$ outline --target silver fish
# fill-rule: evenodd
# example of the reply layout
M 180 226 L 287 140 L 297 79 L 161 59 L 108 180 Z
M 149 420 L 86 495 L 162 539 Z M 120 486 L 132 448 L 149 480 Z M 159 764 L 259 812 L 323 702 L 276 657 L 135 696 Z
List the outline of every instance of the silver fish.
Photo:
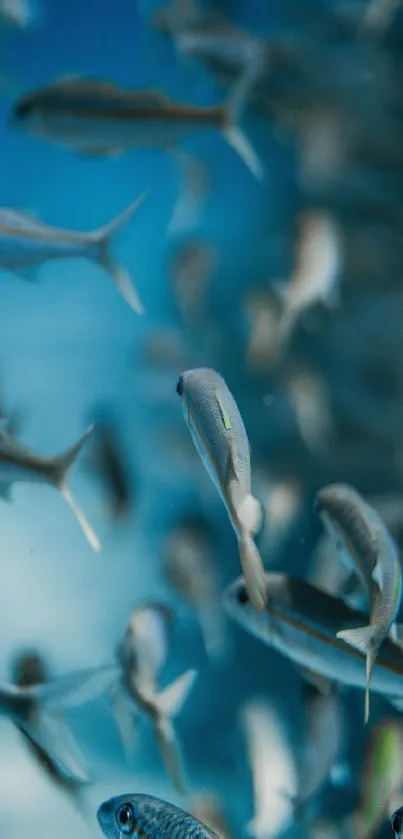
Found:
M 3 500 L 10 501 L 10 489 L 13 484 L 18 482 L 27 483 L 46 483 L 56 488 L 70 507 L 82 529 L 87 540 L 94 551 L 98 552 L 101 548 L 101 543 L 77 503 L 71 491 L 67 481 L 69 471 L 77 459 L 87 439 L 94 429 L 91 425 L 76 443 L 60 455 L 52 457 L 43 457 L 33 452 L 10 436 L 6 430 L 0 427 L 0 496 Z
M 151 836 L 155 839 L 183 839 L 219 839 L 216 833 L 191 815 L 172 804 L 152 796 L 141 794 L 124 794 L 110 799 L 102 804 L 98 810 L 97 817 L 102 830 L 107 839 L 122 839 L 123 836 L 133 837 Z
M 113 697 L 115 717 L 127 753 L 131 752 L 134 719 L 136 714 L 136 708 L 143 712 L 152 722 L 163 761 L 169 776 L 178 792 L 185 793 L 185 784 L 180 751 L 173 726 L 172 720 L 180 711 L 194 683 L 196 676 L 196 670 L 188 670 L 160 692 L 158 685 L 158 677 L 167 657 L 171 628 L 174 617 L 173 612 L 164 605 L 152 603 L 137 607 L 130 617 L 126 631 L 117 653 L 120 672 L 119 681 L 115 687 Z
M 236 88 L 227 103 L 213 106 L 198 106 L 172 100 L 164 94 L 154 90 L 124 89 L 103 80 L 70 76 L 58 80 L 41 89 L 26 94 L 15 105 L 13 117 L 15 124 L 43 138 L 71 148 L 85 155 L 105 157 L 122 153 L 135 148 L 152 148 L 173 149 L 186 137 L 217 128 L 228 143 L 241 158 L 256 178 L 261 179 L 263 174 L 260 162 L 249 142 L 238 126 L 239 115 L 248 97 L 246 86 Z
M 0 267 L 21 277 L 31 279 L 39 265 L 55 259 L 82 258 L 96 262 L 108 273 L 122 296 L 130 307 L 140 315 L 144 310 L 134 286 L 132 286 L 128 272 L 115 260 L 111 252 L 111 244 L 113 239 L 136 212 L 145 199 L 147 192 L 143 192 L 121 213 L 106 225 L 90 232 L 79 232 L 50 226 L 26 213 L 9 208 L 0 208 Z
M 241 564 L 244 572 L 253 606 L 258 612 L 265 608 L 265 585 L 263 563 L 252 536 L 261 528 L 262 511 L 260 503 L 251 495 L 251 472 L 249 443 L 242 419 L 234 399 L 222 377 L 213 370 L 206 368 L 197 368 L 183 373 L 179 379 L 176 390 L 182 401 L 184 416 L 189 428 L 192 439 L 206 469 L 221 496 L 238 539 Z
M 361 627 L 337 632 L 337 637 L 350 644 L 366 656 L 367 668 L 367 682 L 365 706 L 365 722 L 369 717 L 369 690 L 372 671 L 380 645 L 390 630 L 396 618 L 400 605 L 402 581 L 398 550 L 386 527 L 379 516 L 352 487 L 342 484 L 331 484 L 318 491 L 316 499 L 316 508 L 327 525 L 344 546 L 366 588 L 371 610 L 370 621 Z
M 224 605 L 229 614 L 250 633 L 287 657 L 297 665 L 336 683 L 366 689 L 365 660 L 360 652 L 337 636 L 338 631 L 362 625 L 366 615 L 351 608 L 342 600 L 326 593 L 303 581 L 284 574 L 266 573 L 267 606 L 264 613 L 256 614 L 249 600 L 244 578 L 240 577 L 224 593 Z M 387 636 L 381 645 L 373 671 L 372 690 L 382 695 L 400 710 L 403 710 L 403 650 Z

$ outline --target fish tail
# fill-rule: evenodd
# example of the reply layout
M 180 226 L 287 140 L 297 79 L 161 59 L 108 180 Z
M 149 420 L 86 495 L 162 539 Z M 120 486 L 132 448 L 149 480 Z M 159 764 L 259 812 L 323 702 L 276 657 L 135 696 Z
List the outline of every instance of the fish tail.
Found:
M 161 756 L 169 778 L 178 793 L 185 794 L 186 790 L 182 757 L 180 749 L 171 719 L 167 716 L 159 713 L 156 719 L 155 729 L 158 745 Z
M 226 105 L 224 107 L 224 121 L 222 131 L 223 135 L 227 142 L 235 152 L 243 161 L 256 180 L 261 181 L 264 176 L 263 166 L 258 156 L 249 140 L 240 127 L 239 122 L 242 111 L 249 97 L 250 92 L 256 77 L 256 74 L 252 63 L 250 68 L 247 68 L 235 85 Z
M 90 425 L 86 430 L 79 440 L 65 452 L 59 456 L 53 459 L 51 478 L 59 490 L 62 496 L 73 512 L 87 539 L 94 551 L 98 552 L 101 547 L 100 541 L 91 527 L 84 514 L 75 499 L 67 483 L 67 476 L 69 471 L 77 459 L 87 439 L 93 430 L 94 426 Z
M 337 633 L 337 637 L 356 649 L 366 656 L 366 680 L 365 703 L 365 711 L 364 715 L 365 723 L 369 722 L 369 713 L 370 709 L 369 692 L 372 673 L 376 658 L 378 649 L 374 644 L 374 630 L 372 626 L 368 625 L 363 627 L 356 628 L 349 630 L 344 630 Z
M 137 292 L 131 281 L 128 271 L 115 260 L 111 252 L 111 244 L 114 238 L 135 213 L 144 201 L 148 194 L 146 189 L 122 212 L 106 225 L 90 234 L 90 241 L 97 246 L 96 256 L 96 260 L 111 277 L 122 296 L 130 307 L 132 309 L 140 315 L 144 313 L 144 309 Z
M 156 701 L 158 709 L 161 715 L 165 717 L 172 718 L 177 716 L 186 700 L 197 676 L 197 671 L 193 669 L 189 669 L 169 685 L 163 691 L 158 694 Z
M 267 600 L 266 582 L 264 568 L 262 559 L 253 539 L 250 531 L 242 529 L 239 535 L 239 545 L 240 559 L 250 600 L 253 607 L 257 612 L 264 610 Z

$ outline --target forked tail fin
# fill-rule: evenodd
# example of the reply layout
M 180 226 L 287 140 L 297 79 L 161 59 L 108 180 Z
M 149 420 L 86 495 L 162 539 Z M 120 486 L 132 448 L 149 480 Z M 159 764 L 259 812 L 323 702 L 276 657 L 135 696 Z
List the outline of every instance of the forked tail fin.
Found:
M 68 473 L 80 454 L 82 449 L 93 430 L 94 425 L 90 425 L 77 442 L 66 451 L 60 455 L 52 459 L 50 475 L 51 480 L 59 490 L 62 496 L 73 512 L 82 529 L 85 536 L 94 551 L 98 552 L 101 548 L 101 544 L 97 536 L 91 527 L 83 512 L 76 501 L 68 485 L 67 481 Z

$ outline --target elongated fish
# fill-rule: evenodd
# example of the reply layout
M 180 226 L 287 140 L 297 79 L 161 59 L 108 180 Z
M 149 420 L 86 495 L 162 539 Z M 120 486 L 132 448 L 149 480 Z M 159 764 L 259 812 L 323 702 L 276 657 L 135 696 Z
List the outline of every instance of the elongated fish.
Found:
M 260 612 L 265 607 L 265 583 L 262 559 L 252 537 L 261 528 L 262 512 L 261 506 L 251 493 L 251 471 L 249 442 L 242 419 L 234 399 L 222 377 L 213 370 L 206 368 L 197 368 L 183 373 L 179 379 L 176 390 L 182 401 L 184 416 L 189 428 L 192 439 L 206 469 L 217 489 L 224 503 L 238 539 L 241 564 L 247 583 L 250 598 L 255 609 Z
M 196 675 L 195 669 L 186 671 L 163 690 L 159 691 L 157 683 L 159 675 L 167 657 L 171 628 L 174 616 L 172 611 L 162 604 L 150 604 L 137 607 L 130 617 L 124 637 L 117 652 L 120 674 L 118 683 L 115 688 L 113 698 L 115 717 L 127 754 L 131 753 L 136 708 L 143 712 L 152 722 L 160 751 L 167 773 L 178 792 L 185 793 L 185 783 L 180 750 L 177 742 L 172 720 L 180 711 L 193 685 Z
M 120 154 L 135 148 L 174 148 L 186 137 L 215 129 L 220 131 L 228 143 L 242 159 L 256 178 L 260 179 L 263 175 L 260 163 L 253 149 L 238 125 L 239 114 L 247 98 L 248 91 L 246 85 L 236 87 L 233 94 L 227 103 L 213 106 L 198 106 L 172 100 L 166 95 L 154 90 L 124 89 L 103 80 L 70 76 L 58 80 L 41 89 L 26 94 L 17 103 L 14 109 L 14 122 L 34 134 L 73 149 L 85 155 L 102 157 Z
M 133 837 L 153 837 L 153 839 L 202 839 L 220 839 L 216 833 L 190 814 L 170 803 L 149 795 L 129 793 L 112 798 L 102 804 L 98 810 L 97 815 L 98 821 L 103 832 L 107 839 L 120 839 L 124 836 Z
M 98 552 L 101 547 L 100 542 L 77 503 L 67 483 L 68 473 L 78 457 L 87 439 L 93 430 L 93 426 L 90 426 L 76 443 L 60 455 L 53 457 L 44 457 L 36 454 L 11 437 L 5 429 L 0 427 L 0 498 L 10 501 L 10 488 L 15 482 L 32 483 L 46 483 L 52 485 L 58 490 L 73 512 L 87 539 L 94 551 Z
M 301 580 L 284 574 L 266 573 L 267 604 L 264 613 L 256 614 L 250 602 L 244 578 L 240 576 L 224 593 L 224 605 L 229 614 L 250 633 L 283 654 L 298 666 L 343 685 L 366 689 L 365 661 L 361 653 L 336 635 L 339 631 L 361 625 L 365 620 L 364 614 L 351 608 L 343 601 Z M 399 709 L 403 711 L 403 650 L 390 637 L 386 637 L 379 650 L 372 677 L 372 690 L 382 695 Z
M 330 530 L 339 539 L 351 558 L 355 569 L 366 587 L 371 611 L 369 623 L 361 627 L 338 631 L 337 637 L 352 645 L 366 656 L 367 670 L 367 683 L 365 701 L 365 721 L 369 719 L 369 690 L 372 671 L 380 645 L 390 630 L 399 610 L 402 582 L 399 556 L 397 548 L 387 529 L 379 516 L 352 487 L 342 484 L 333 484 L 323 488 L 318 493 L 316 499 L 316 508 Z
M 111 242 L 121 229 L 131 218 L 143 202 L 147 194 L 143 192 L 121 213 L 105 226 L 89 232 L 79 232 L 50 226 L 26 213 L 9 208 L 0 208 L 0 267 L 24 278 L 31 279 L 38 265 L 55 259 L 82 258 L 96 262 L 108 273 L 122 296 L 130 307 L 140 315 L 144 310 L 136 290 L 132 285 L 128 272 L 115 260 L 111 252 Z

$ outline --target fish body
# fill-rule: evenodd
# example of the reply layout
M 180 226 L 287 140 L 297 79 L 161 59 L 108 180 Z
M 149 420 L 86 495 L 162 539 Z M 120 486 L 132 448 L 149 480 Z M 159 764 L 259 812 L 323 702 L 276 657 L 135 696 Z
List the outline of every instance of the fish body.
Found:
M 328 527 L 336 536 L 351 559 L 355 569 L 365 585 L 370 605 L 370 621 L 360 628 L 339 632 L 338 636 L 361 651 L 367 658 L 366 721 L 369 715 L 369 688 L 372 670 L 380 645 L 390 630 L 396 618 L 400 606 L 402 581 L 399 556 L 397 548 L 381 518 L 364 500 L 354 488 L 343 484 L 334 484 L 323 488 L 318 493 L 316 499 L 316 507 Z
M 262 176 L 260 164 L 237 124 L 240 110 L 249 91 L 239 88 L 228 103 L 210 106 L 199 106 L 173 100 L 159 91 L 120 88 L 114 84 L 100 80 L 81 77 L 66 77 L 52 83 L 45 88 L 28 93 L 19 100 L 14 109 L 14 123 L 43 138 L 71 148 L 84 155 L 104 157 L 116 155 L 137 148 L 172 149 L 187 137 L 217 128 L 258 178 Z
M 91 425 L 78 441 L 66 451 L 60 455 L 53 457 L 44 457 L 35 453 L 14 439 L 4 428 L 0 428 L 0 497 L 10 501 L 10 488 L 15 483 L 46 483 L 55 487 L 60 493 L 72 510 L 86 537 L 93 550 L 99 551 L 101 546 L 99 541 L 73 496 L 67 482 L 68 473 L 79 455 L 88 437 L 93 429 Z
M 316 588 L 306 582 L 284 574 L 266 573 L 267 606 L 264 612 L 256 615 L 250 603 L 243 576 L 239 578 L 224 594 L 224 605 L 230 615 L 250 633 L 278 651 L 299 666 L 339 684 L 366 689 L 365 659 L 360 652 L 336 636 L 340 630 L 362 625 L 365 618 L 363 613 L 353 609 L 342 600 Z M 374 692 L 382 695 L 399 708 L 403 708 L 403 653 L 400 646 L 387 637 L 380 648 L 374 668 L 371 685 Z
M 120 214 L 105 226 L 89 232 L 81 232 L 50 226 L 24 212 L 4 207 L 0 209 L 0 267 L 17 275 L 31 277 L 33 272 L 39 265 L 55 259 L 82 258 L 98 263 L 111 277 L 117 288 L 130 307 L 140 315 L 143 311 L 142 304 L 126 270 L 116 262 L 111 252 L 111 243 L 114 237 L 136 212 L 147 194 L 143 193 Z
M 241 562 L 254 607 L 262 611 L 265 601 L 265 586 L 263 564 L 252 537 L 260 529 L 262 515 L 261 506 L 251 493 L 251 475 L 250 450 L 246 430 L 235 401 L 222 377 L 212 369 L 198 368 L 184 372 L 177 383 L 177 392 L 181 398 L 184 415 L 194 444 L 209 475 L 217 489 L 224 503 L 238 539 Z
M 167 657 L 173 618 L 173 612 L 162 604 L 147 604 L 137 608 L 130 617 L 126 631 L 118 650 L 118 661 L 120 668 L 120 677 L 114 693 L 114 708 L 116 721 L 127 752 L 130 752 L 134 718 L 137 709 L 144 713 L 152 722 L 163 761 L 174 786 L 182 794 L 185 790 L 185 783 L 179 746 L 177 742 L 172 720 L 180 711 L 193 685 L 197 672 L 189 669 L 162 691 L 158 687 L 158 677 Z
M 125 835 L 129 837 L 153 837 L 153 839 L 202 839 L 218 839 L 217 834 L 190 814 L 170 803 L 146 794 L 125 794 L 110 799 L 102 804 L 98 810 L 97 817 L 102 830 L 107 839 L 121 839 Z

